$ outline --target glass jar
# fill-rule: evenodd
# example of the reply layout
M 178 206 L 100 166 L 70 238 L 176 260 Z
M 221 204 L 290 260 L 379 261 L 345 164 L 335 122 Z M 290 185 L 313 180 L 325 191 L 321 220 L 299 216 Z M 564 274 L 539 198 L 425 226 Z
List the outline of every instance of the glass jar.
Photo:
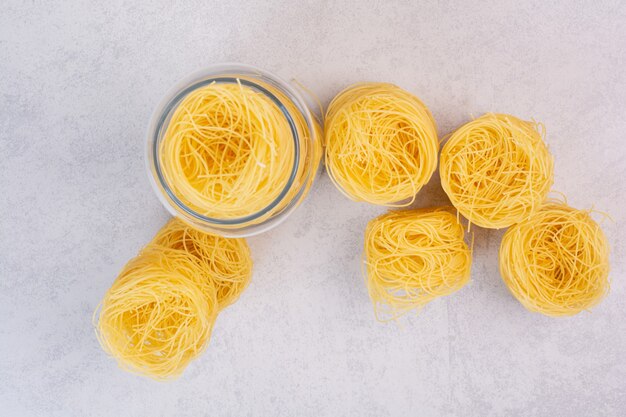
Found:
M 195 228 L 228 237 L 244 237 L 259 234 L 276 226 L 287 218 L 300 204 L 308 192 L 317 174 L 322 152 L 322 135 L 320 126 L 301 94 L 286 82 L 267 72 L 253 67 L 237 64 L 220 64 L 194 73 L 177 84 L 167 93 L 154 112 L 149 125 L 147 135 L 147 153 L 146 164 L 151 183 L 160 200 L 169 212 Z M 258 211 L 237 218 L 217 218 L 204 215 L 184 201 L 168 181 L 164 172 L 160 146 L 173 114 L 181 102 L 189 93 L 213 83 L 229 83 L 243 85 L 266 97 L 280 110 L 290 127 L 294 155 L 289 157 L 293 162 L 285 186 L 269 204 Z

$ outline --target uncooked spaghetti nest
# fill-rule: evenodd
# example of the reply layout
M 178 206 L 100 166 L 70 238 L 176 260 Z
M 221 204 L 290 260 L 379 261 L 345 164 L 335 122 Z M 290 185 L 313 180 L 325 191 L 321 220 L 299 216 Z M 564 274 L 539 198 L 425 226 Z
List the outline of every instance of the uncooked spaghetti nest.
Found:
M 281 210 L 301 193 L 305 195 L 311 184 L 321 156 L 321 138 L 309 138 L 320 130 L 314 121 L 312 127 L 308 125 L 303 115 L 291 100 L 270 84 L 264 84 L 262 88 L 274 95 L 274 99 L 237 79 L 237 83 L 214 82 L 191 91 L 175 108 L 159 146 L 158 157 L 163 175 L 173 194 L 187 207 L 196 213 L 214 219 L 237 219 L 264 213 L 259 221 Z M 280 100 L 281 107 L 274 100 Z M 257 79 L 254 84 L 262 84 Z
M 249 282 L 252 270 L 252 260 L 245 240 L 223 238 L 198 231 L 187 226 L 179 220 L 173 218 L 142 251 L 125 266 L 94 314 L 98 338 L 103 348 L 116 359 L 122 368 L 157 379 L 167 379 L 178 376 L 192 359 L 196 358 L 208 343 L 218 312 L 237 298 Z
M 440 169 L 441 184 L 456 209 L 472 223 L 488 228 L 504 228 L 528 219 L 541 205 L 546 198 L 553 181 L 553 159 L 542 138 L 541 125 L 521 120 L 511 115 L 488 113 L 462 126 L 451 135 L 441 152 Z
M 578 210 L 556 201 L 550 201 L 529 219 L 508 229 L 502 240 L 499 255 L 500 272 L 504 281 L 515 298 L 530 311 L 537 312 L 550 316 L 570 316 L 589 309 L 601 301 L 609 289 L 609 246 L 606 238 L 600 227 L 590 216 L 590 211 Z
M 374 305 L 376 315 L 379 320 L 393 319 L 413 309 L 418 309 L 438 297 L 448 295 L 460 289 L 469 281 L 472 261 L 471 250 L 464 241 L 465 229 L 449 208 L 429 209 L 392 211 L 369 222 L 365 232 L 364 253 L 367 285 L 370 297 Z
M 383 83 L 364 83 L 350 86 L 335 97 L 329 105 L 325 121 L 326 165 L 329 175 L 340 191 L 353 200 L 388 206 L 407 206 L 413 202 L 417 193 L 430 179 L 437 166 L 437 155 L 439 148 L 435 122 L 428 108 L 416 97 L 394 85 Z
M 189 258 L 195 262 L 204 270 L 203 275 L 210 277 L 210 281 L 217 291 L 218 304 L 221 309 L 233 303 L 248 285 L 252 271 L 252 264 L 250 251 L 245 239 L 226 238 L 216 235 L 202 232 L 188 226 L 178 219 L 172 219 L 165 227 L 161 229 L 144 250 L 155 250 L 173 249 L 181 255 Z

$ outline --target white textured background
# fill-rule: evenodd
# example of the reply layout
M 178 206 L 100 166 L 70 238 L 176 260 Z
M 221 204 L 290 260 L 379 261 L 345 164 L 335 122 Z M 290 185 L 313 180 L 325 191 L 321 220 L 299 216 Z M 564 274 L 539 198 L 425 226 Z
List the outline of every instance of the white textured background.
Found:
M 626 5 L 622 2 L 497 2 L 479 5 L 475 2 L 281 1 L 272 4 L 198 1 L 175 5 L 170 1 L 115 1 L 68 2 L 3 0 L 0 18 L 0 416 L 437 416 L 626 416 L 625 186 L 626 168 Z M 359 270 L 364 224 L 383 209 L 347 201 L 322 174 L 304 205 L 278 229 L 250 240 L 255 260 L 254 281 L 237 304 L 220 315 L 208 350 L 176 382 L 158 383 L 122 372 L 100 349 L 91 326 L 92 312 L 124 263 L 163 225 L 168 216 L 153 194 L 144 171 L 144 133 L 151 112 L 167 88 L 192 71 L 225 60 L 251 64 L 300 81 L 327 103 L 341 88 L 356 81 L 390 81 L 420 96 L 432 109 L 442 136 L 473 116 L 486 111 L 507 112 L 544 121 L 549 145 L 556 158 L 555 189 L 564 192 L 573 206 L 610 212 L 616 222 L 603 224 L 612 245 L 612 292 L 592 313 L 556 320 L 526 312 L 509 294 L 498 274 L 497 253 L 501 232 L 477 232 L 471 284 L 453 296 L 436 301 L 398 325 L 376 323 Z M 419 195 L 419 206 L 441 204 L 446 200 L 436 180 Z

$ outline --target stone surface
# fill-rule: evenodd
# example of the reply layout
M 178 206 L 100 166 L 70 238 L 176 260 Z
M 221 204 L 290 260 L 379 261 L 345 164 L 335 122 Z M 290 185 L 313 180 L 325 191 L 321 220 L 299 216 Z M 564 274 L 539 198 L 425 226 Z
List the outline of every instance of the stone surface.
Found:
M 457 2 L 285 1 L 241 4 L 234 2 L 130 2 L 126 1 L 42 2 L 7 0 L 0 14 L 0 413 L 5 416 L 422 416 L 626 416 L 625 188 L 626 166 L 626 5 L 622 2 Z M 555 189 L 566 194 L 571 205 L 607 211 L 615 220 L 602 223 L 612 245 L 612 289 L 608 298 L 592 312 L 559 320 L 528 313 L 509 294 L 496 269 L 500 232 L 477 230 L 472 283 L 456 294 L 432 303 L 419 314 L 390 325 L 375 321 L 359 268 L 364 224 L 384 209 L 346 200 L 323 173 L 304 205 L 275 231 L 249 239 L 256 263 L 254 281 L 238 303 L 220 315 L 208 350 L 176 382 L 158 383 L 120 371 L 98 346 L 91 323 L 93 311 L 122 266 L 162 226 L 168 217 L 150 188 L 144 169 L 144 133 L 152 110 L 166 90 L 179 79 L 204 66 L 225 61 L 250 63 L 303 83 L 326 104 L 342 88 L 356 81 L 392 81 L 421 97 L 433 111 L 441 137 L 471 117 L 487 111 L 507 112 L 545 122 L 547 141 L 556 158 Z M 418 207 L 447 202 L 436 179 L 418 196 Z

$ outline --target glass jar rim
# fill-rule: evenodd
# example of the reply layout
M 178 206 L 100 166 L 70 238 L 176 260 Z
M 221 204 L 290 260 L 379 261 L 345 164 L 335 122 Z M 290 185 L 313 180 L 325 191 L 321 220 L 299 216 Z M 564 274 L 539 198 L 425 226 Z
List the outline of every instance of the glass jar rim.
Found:
M 244 77 L 257 78 L 261 81 L 265 81 L 285 95 L 295 106 L 305 120 L 307 129 L 314 135 L 314 127 L 310 112 L 304 101 L 294 89 L 281 79 L 267 72 L 251 66 L 239 64 L 218 64 L 196 72 L 186 77 L 169 90 L 153 113 L 148 130 L 147 145 L 147 166 L 153 186 L 166 193 L 169 201 L 163 201 L 162 195 L 158 195 L 168 208 L 180 210 L 193 219 L 215 227 L 235 227 L 239 225 L 244 227 L 249 223 L 265 216 L 278 206 L 286 197 L 296 180 L 298 168 L 301 162 L 300 135 L 297 130 L 293 116 L 278 97 L 262 85 Z M 188 207 L 173 191 L 163 176 L 158 150 L 159 144 L 174 109 L 179 105 L 181 100 L 192 91 L 214 82 L 229 83 L 240 83 L 256 90 L 263 94 L 277 106 L 288 122 L 294 143 L 294 158 L 289 177 L 285 185 L 279 194 L 270 204 L 258 211 L 242 217 L 223 219 L 205 216 Z M 316 174 L 313 172 L 307 172 L 308 176 Z M 307 181 L 303 181 L 303 190 Z M 295 197 L 301 195 L 301 189 Z M 176 206 L 172 208 L 170 202 Z

